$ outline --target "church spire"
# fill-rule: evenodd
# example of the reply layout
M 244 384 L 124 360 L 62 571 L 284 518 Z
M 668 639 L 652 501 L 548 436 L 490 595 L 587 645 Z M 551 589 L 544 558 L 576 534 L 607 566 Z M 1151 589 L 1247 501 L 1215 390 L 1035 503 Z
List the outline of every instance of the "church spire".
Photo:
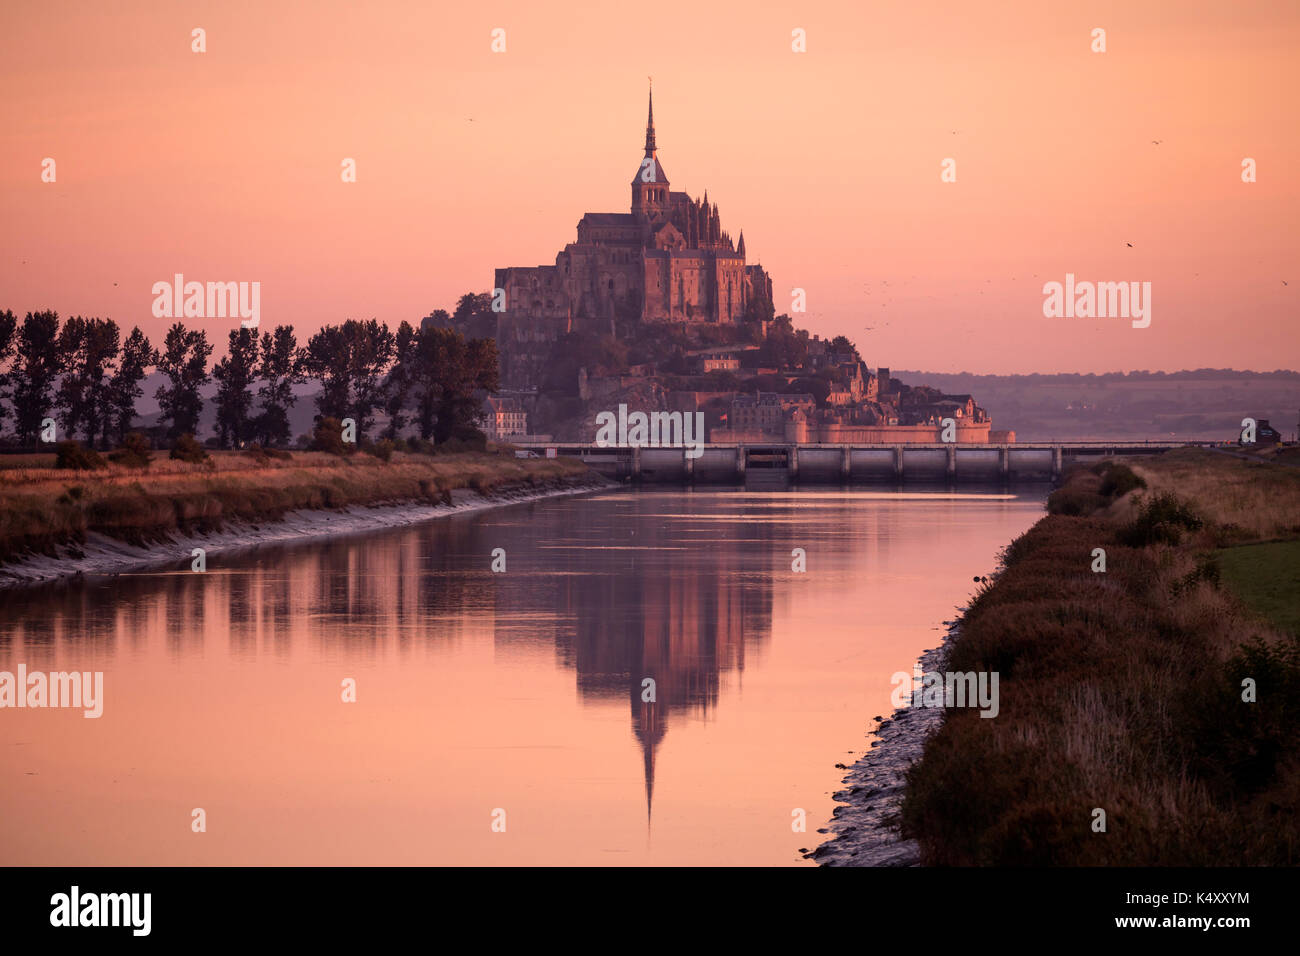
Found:
M 644 157 L 632 182 L 633 190 L 633 213 L 646 213 L 651 205 L 661 213 L 669 208 L 670 200 L 668 179 L 657 156 L 656 142 L 653 118 L 653 101 L 651 92 L 647 120 L 645 147 Z
M 737 250 L 738 254 L 744 259 L 746 253 L 744 237 L 742 228 L 739 236 L 739 240 Z
M 653 93 L 651 84 L 649 95 L 649 104 L 645 146 L 646 156 L 653 156 L 656 150 L 656 146 L 653 113 Z

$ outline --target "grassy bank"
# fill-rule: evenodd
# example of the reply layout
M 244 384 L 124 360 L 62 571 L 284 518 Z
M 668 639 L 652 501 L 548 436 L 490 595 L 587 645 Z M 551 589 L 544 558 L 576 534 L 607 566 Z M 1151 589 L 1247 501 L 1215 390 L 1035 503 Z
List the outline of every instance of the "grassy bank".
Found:
M 1260 865 L 1300 863 L 1300 647 L 1293 626 L 1297 597 L 1284 583 L 1295 580 L 1300 526 L 1300 470 L 1189 449 L 1123 466 L 1074 471 L 1049 500 L 1049 514 L 1007 548 L 1000 574 L 975 597 L 951 646 L 949 670 L 999 672 L 1001 713 L 985 720 L 973 710 L 951 709 L 912 772 L 903 808 L 904 829 L 919 840 L 925 863 L 944 865 Z M 1243 702 L 1243 679 L 1255 681 L 1256 702 Z M 1092 571 L 1096 548 L 1105 549 L 1105 573 Z M 1094 831 L 1097 808 L 1105 810 L 1105 832 Z
M 257 522 L 274 520 L 291 511 L 414 501 L 450 502 L 451 491 L 466 488 L 485 494 L 516 488 L 580 481 L 591 474 L 581 462 L 569 459 L 523 459 L 478 453 L 446 455 L 395 454 L 388 463 L 364 453 L 343 457 L 320 452 L 294 452 L 287 460 L 232 452 L 214 454 L 208 462 L 195 464 L 159 457 L 145 469 L 114 465 L 95 471 L 56 470 L 51 456 L 35 456 L 0 470 L 0 562 L 12 561 L 26 553 L 52 553 L 56 546 L 83 541 L 87 532 L 97 532 L 135 544 L 158 540 L 175 531 L 217 531 L 231 521 Z

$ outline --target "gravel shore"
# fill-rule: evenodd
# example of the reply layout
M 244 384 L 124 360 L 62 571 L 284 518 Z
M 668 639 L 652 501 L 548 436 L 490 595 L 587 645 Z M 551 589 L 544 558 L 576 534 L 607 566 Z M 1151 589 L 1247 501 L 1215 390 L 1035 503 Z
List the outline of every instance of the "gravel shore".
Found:
M 842 782 L 844 787 L 832 796 L 840 805 L 834 809 L 831 823 L 817 832 L 830 835 L 826 841 L 804 856 L 824 866 L 865 866 L 902 867 L 919 865 L 919 849 L 915 841 L 904 839 L 899 831 L 897 820 L 906 782 L 906 771 L 921 755 L 926 737 L 940 725 L 943 713 L 942 708 L 902 707 L 880 723 L 870 750 L 852 766 Z M 949 628 L 943 645 L 926 651 L 919 660 L 922 672 L 944 671 L 948 645 L 957 632 L 958 622 L 946 622 Z

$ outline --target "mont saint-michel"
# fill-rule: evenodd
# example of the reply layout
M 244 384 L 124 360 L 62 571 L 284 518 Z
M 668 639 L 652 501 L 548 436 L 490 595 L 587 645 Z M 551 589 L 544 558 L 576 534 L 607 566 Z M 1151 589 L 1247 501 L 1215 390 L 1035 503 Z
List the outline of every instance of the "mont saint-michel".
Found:
M 1285 875 L 1300 863 L 1300 372 L 1275 366 L 1296 348 L 1300 127 L 1300 4 L 1151 1 L 1088 13 L 1051 3 L 465 4 L 332 0 L 185 5 L 127 0 L 116 4 L 6 4 L 0 254 L 0 857 L 15 891 L 0 894 L 6 938 L 76 927 L 126 937 L 131 898 L 159 896 L 151 937 L 289 935 L 297 944 L 428 930 L 415 866 L 548 868 L 522 892 L 482 892 L 464 877 L 438 899 L 470 933 L 564 923 L 598 940 L 611 922 L 629 936 L 622 889 L 590 868 L 673 867 L 674 889 L 701 899 L 768 866 L 880 868 L 816 885 L 816 914 L 851 914 L 876 940 L 930 924 L 999 941 L 1151 928 L 1236 930 L 1287 924 Z M 649 917 L 659 938 L 690 932 L 687 908 L 660 905 Z
M 710 441 L 859 442 L 932 442 L 941 440 L 946 419 L 957 442 L 1014 441 L 1013 431 L 992 432 L 990 417 L 971 394 L 952 394 L 892 377 L 887 363 L 869 367 L 859 349 L 845 335 L 824 339 L 797 327 L 790 314 L 775 314 L 772 278 L 760 263 L 748 263 L 743 228 L 734 239 L 706 188 L 699 198 L 674 187 L 658 151 L 652 93 L 648 104 L 643 153 L 630 180 L 630 209 L 626 212 L 586 212 L 577 223 L 576 238 L 557 253 L 553 265 L 497 267 L 492 292 L 463 297 L 454 314 L 438 311 L 424 319 L 425 325 L 453 327 L 468 337 L 494 338 L 500 351 L 501 389 L 488 403 L 487 429 L 491 438 L 545 435 L 565 440 L 589 440 L 596 434 L 596 416 L 623 403 L 630 408 L 704 414 Z

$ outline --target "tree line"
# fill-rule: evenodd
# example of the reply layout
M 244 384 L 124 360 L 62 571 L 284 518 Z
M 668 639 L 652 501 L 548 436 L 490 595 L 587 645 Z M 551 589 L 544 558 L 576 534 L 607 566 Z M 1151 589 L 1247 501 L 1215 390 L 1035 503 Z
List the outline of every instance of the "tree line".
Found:
M 13 311 L 0 311 L 0 421 L 10 421 L 17 445 L 35 446 L 46 418 L 58 421 L 61 437 L 80 438 L 91 448 L 120 445 L 134 426 L 136 400 L 144 394 L 143 380 L 154 369 L 164 377 L 155 393 L 167 439 L 196 434 L 204 404 L 200 389 L 215 380 L 216 440 L 222 449 L 254 441 L 268 447 L 287 445 L 291 441 L 290 410 L 297 402 L 293 387 L 312 380 L 319 384 L 315 420 L 353 418 L 358 442 L 367 442 L 379 411 L 389 416 L 382 437 L 395 440 L 408 427 L 436 443 L 477 436 L 478 393 L 499 388 L 498 355 L 493 338 L 467 339 L 455 329 L 402 322 L 394 333 L 383 322 L 350 319 L 338 325 L 326 325 L 300 345 L 292 324 L 262 333 L 243 327 L 229 331 L 227 355 L 209 368 L 213 348 L 205 332 L 173 323 L 159 349 L 136 327 L 124 338 L 115 320 L 74 316 L 62 322 L 54 311 L 28 312 L 20 322 Z

